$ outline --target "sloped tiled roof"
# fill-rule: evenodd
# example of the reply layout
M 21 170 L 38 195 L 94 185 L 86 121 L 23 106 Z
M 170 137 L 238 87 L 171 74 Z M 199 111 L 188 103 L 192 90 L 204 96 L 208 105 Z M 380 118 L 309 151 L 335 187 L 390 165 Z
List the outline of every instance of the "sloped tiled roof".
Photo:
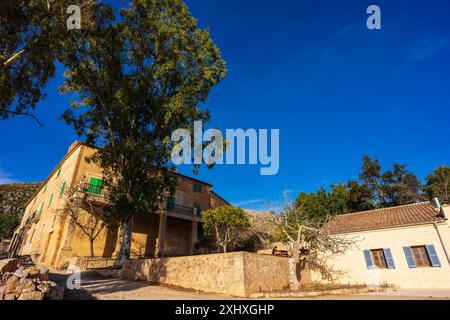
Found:
M 325 231 L 335 234 L 342 233 L 347 233 L 361 231 L 382 229 L 396 227 L 437 222 L 444 220 L 439 214 L 439 210 L 430 202 L 423 202 L 414 204 L 368 211 L 354 213 L 337 216 L 330 221 L 324 228 Z

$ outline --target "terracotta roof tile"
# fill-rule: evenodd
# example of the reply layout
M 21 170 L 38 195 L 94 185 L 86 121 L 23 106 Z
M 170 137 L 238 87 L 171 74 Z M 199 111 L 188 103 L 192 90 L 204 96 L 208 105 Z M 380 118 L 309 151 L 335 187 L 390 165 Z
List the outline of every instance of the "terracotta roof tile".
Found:
M 337 233 L 345 233 L 368 230 L 372 230 L 411 225 L 438 222 L 444 220 L 439 216 L 439 212 L 430 201 L 419 203 L 401 206 L 347 214 L 338 216 L 334 218 L 324 227 L 325 231 L 336 234 Z

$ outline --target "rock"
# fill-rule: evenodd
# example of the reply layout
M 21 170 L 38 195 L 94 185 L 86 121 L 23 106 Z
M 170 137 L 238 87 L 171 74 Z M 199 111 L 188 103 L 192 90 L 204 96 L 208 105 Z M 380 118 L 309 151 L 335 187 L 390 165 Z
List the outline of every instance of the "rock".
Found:
M 60 286 L 54 285 L 56 286 L 52 286 L 50 291 L 49 298 L 51 300 L 63 300 L 64 296 L 64 288 Z
M 6 288 L 5 286 L 0 286 L 0 300 L 3 300 L 4 294 L 5 296 Z
M 27 278 L 28 274 L 28 270 L 27 272 L 23 267 L 19 267 L 19 269 L 18 269 L 14 272 L 14 276 L 18 277 L 19 278 Z
M 3 274 L 7 272 L 14 272 L 17 270 L 18 266 L 18 260 L 16 259 L 3 259 L 5 260 L 0 260 L 0 274 Z
M 5 284 L 8 280 L 10 278 L 15 275 L 13 274 L 15 273 L 9 272 L 7 272 L 3 274 L 1 279 L 0 280 L 1 282 Z
M 16 288 L 20 280 L 18 277 L 14 276 L 13 276 L 6 281 L 5 292 L 6 296 L 8 294 L 13 294 L 16 292 Z
M 39 272 L 39 279 L 42 281 L 48 281 L 49 269 L 43 265 L 39 265 L 35 267 Z
M 3 298 L 3 300 L 15 300 L 15 295 L 13 294 L 6 294 Z
M 51 290 L 51 286 L 47 284 L 43 283 L 41 283 L 37 285 L 37 290 L 38 290 L 43 293 L 45 298 L 49 298 L 49 297 Z
M 28 277 L 32 279 L 34 279 L 39 278 L 40 272 L 35 266 L 28 268 L 24 271 L 28 272 Z
M 19 282 L 19 283 L 16 287 L 16 295 L 18 296 L 22 293 L 27 293 L 31 292 L 36 291 L 36 286 L 32 279 L 22 278 Z
M 44 295 L 42 292 L 38 291 L 35 291 L 31 292 L 25 292 L 20 295 L 18 299 L 19 300 L 42 300 L 44 299 Z

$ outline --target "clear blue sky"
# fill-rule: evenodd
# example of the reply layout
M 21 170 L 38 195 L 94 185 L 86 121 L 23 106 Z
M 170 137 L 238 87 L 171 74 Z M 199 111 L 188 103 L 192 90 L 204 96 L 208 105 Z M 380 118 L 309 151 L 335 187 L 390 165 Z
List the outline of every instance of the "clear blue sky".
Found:
M 422 179 L 438 165 L 450 165 L 450 2 L 446 0 L 417 1 L 403 0 L 388 1 L 336 0 L 222 0 L 188 0 L 192 15 L 198 18 L 200 27 L 210 27 L 214 40 L 221 50 L 229 70 L 227 79 L 214 89 L 207 104 L 212 114 L 211 128 L 280 128 L 280 173 L 266 178 L 259 175 L 259 166 L 221 166 L 212 170 L 202 169 L 199 178 L 214 184 L 217 192 L 230 201 L 245 208 L 264 209 L 279 202 L 284 189 L 289 190 L 291 200 L 301 191 L 312 192 L 321 186 L 357 178 L 361 158 L 365 153 L 379 158 L 384 166 L 391 166 L 394 161 L 406 164 Z M 42 181 L 63 156 L 71 142 L 77 139 L 72 129 L 57 118 L 68 106 L 68 98 L 56 92 L 61 80 L 59 76 L 48 85 L 48 98 L 39 105 L 36 114 L 46 124 L 43 129 L 26 117 L 0 122 L 0 182 L 17 181 Z M 368 31 L 365 25 L 367 6 L 378 3 L 382 10 L 382 31 Z M 187 168 L 180 168 L 184 173 L 191 173 Z

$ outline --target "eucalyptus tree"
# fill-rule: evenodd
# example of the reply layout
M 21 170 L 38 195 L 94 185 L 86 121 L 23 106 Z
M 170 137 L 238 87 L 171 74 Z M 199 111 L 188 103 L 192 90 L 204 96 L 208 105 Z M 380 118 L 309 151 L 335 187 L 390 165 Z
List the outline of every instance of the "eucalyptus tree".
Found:
M 104 169 L 105 186 L 109 191 L 111 213 L 121 222 L 121 244 L 116 266 L 120 266 L 130 257 L 133 216 L 155 213 L 166 195 L 175 191 L 176 181 L 170 156 L 172 132 L 179 128 L 192 128 L 195 120 L 208 121 L 209 112 L 200 106 L 206 101 L 211 90 L 226 74 L 226 67 L 219 50 L 212 40 L 209 31 L 200 29 L 184 3 L 180 0 L 135 0 L 130 2 L 130 6 L 121 10 L 118 20 L 111 11 L 103 10 L 95 14 L 95 27 L 80 30 L 78 37 L 73 37 L 64 46 L 64 63 L 66 67 L 66 79 L 61 91 L 75 96 L 71 108 L 64 113 L 63 117 L 87 142 L 102 147 L 92 159 Z

